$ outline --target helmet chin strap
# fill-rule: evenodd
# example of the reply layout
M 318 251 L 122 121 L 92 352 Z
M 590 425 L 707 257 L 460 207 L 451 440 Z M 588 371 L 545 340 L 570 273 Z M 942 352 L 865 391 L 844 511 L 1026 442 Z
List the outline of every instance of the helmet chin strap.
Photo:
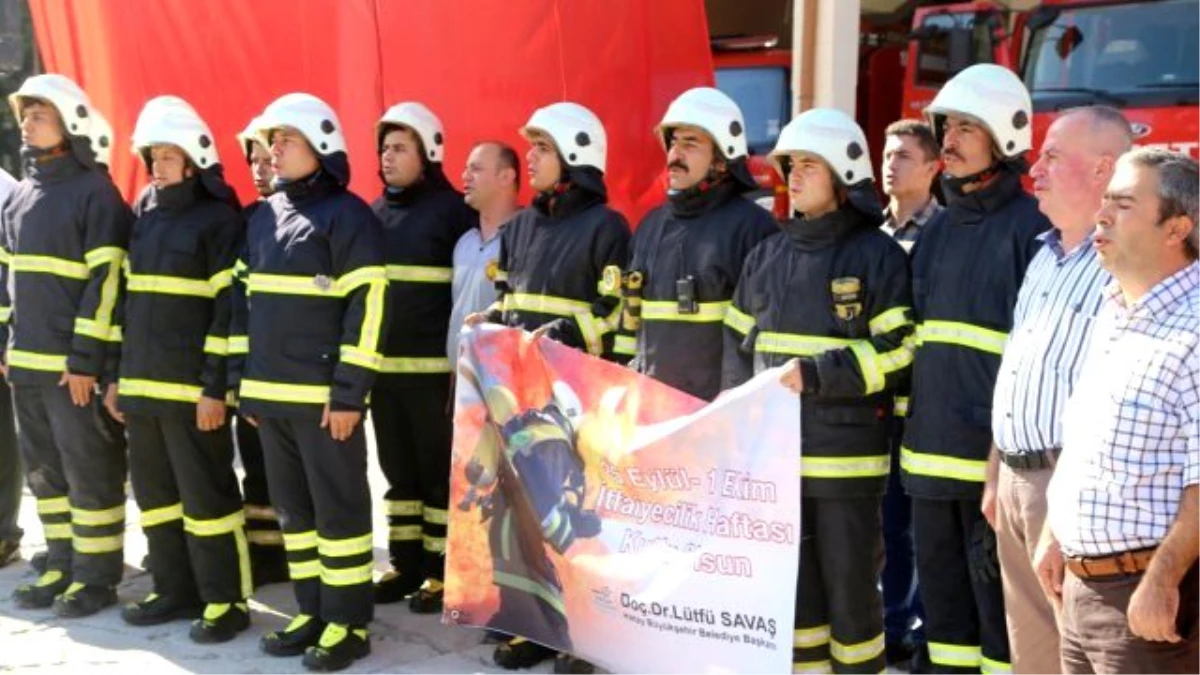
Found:
M 959 177 L 954 177 L 947 174 L 943 173 L 942 180 L 944 186 L 957 192 L 962 192 L 963 188 L 969 185 L 989 181 L 999 174 L 1003 167 L 1003 163 L 999 161 L 994 161 L 990 166 L 983 170 L 967 176 Z

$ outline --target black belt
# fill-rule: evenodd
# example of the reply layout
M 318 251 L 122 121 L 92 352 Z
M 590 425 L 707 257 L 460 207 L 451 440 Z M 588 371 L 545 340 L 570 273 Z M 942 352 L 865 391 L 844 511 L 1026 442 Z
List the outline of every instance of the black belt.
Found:
M 1029 470 L 1052 469 L 1056 463 L 1062 448 L 1049 449 L 1011 453 L 1000 452 L 1000 458 L 1003 463 L 1011 468 L 1019 470 Z

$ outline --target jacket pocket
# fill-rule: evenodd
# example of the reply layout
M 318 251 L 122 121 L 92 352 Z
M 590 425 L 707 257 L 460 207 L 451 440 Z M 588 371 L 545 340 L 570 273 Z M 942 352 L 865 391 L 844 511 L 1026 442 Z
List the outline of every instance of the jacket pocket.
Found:
M 338 346 L 324 339 L 304 336 L 290 336 L 284 340 L 282 347 L 282 354 L 289 359 L 303 364 L 314 365 L 330 365 L 337 359 Z

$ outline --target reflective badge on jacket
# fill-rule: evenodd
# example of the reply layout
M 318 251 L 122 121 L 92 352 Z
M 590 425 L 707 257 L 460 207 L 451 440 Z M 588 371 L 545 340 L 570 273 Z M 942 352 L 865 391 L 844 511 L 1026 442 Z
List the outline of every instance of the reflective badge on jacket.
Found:
M 830 289 L 835 311 L 838 318 L 844 321 L 851 321 L 858 317 L 863 311 L 862 299 L 862 284 L 860 279 L 856 277 L 842 277 L 831 280 Z
M 492 259 L 486 264 L 485 273 L 487 280 L 493 282 L 495 281 L 499 271 L 499 266 L 498 259 Z

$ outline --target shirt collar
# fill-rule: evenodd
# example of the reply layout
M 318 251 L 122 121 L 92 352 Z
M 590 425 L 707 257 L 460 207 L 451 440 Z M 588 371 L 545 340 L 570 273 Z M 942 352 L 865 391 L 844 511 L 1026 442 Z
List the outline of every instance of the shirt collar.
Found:
M 1065 251 L 1062 246 L 1062 240 L 1061 233 L 1057 228 L 1051 227 L 1050 229 L 1038 235 L 1036 239 L 1041 242 L 1054 253 L 1055 257 L 1061 262 L 1065 259 L 1080 255 L 1084 252 L 1090 250 L 1094 236 L 1094 230 L 1088 233 L 1086 237 L 1070 251 Z
M 1105 294 L 1108 301 L 1115 304 L 1130 315 L 1144 311 L 1151 316 L 1161 316 L 1181 302 L 1186 302 L 1189 296 L 1194 295 L 1200 285 L 1200 264 L 1194 261 L 1188 265 L 1155 285 L 1148 293 L 1127 308 L 1119 282 L 1115 280 L 1105 287 Z
M 897 223 L 889 207 L 884 210 L 885 217 L 887 226 L 894 230 L 912 226 L 919 228 L 923 227 L 942 207 L 937 201 L 936 197 L 935 198 L 932 194 L 922 208 L 912 214 L 904 224 Z

